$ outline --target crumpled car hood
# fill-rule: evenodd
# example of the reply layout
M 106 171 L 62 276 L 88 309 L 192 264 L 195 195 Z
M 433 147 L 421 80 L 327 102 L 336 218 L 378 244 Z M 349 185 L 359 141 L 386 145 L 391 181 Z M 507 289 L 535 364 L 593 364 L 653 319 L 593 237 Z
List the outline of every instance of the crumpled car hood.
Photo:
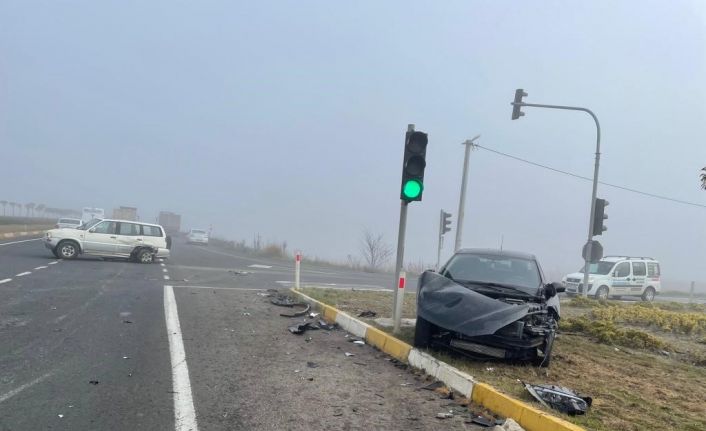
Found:
M 436 273 L 427 271 L 421 275 L 419 280 L 418 315 L 437 326 L 472 337 L 476 336 L 491 335 L 503 327 L 524 317 L 529 309 L 529 304 L 511 304 L 480 294 L 449 279 Z

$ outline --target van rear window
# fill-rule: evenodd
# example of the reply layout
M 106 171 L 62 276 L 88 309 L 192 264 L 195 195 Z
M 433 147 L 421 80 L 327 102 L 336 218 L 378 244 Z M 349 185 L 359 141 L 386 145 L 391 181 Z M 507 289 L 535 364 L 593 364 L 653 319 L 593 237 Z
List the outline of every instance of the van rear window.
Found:
M 660 268 L 658 263 L 652 262 L 648 262 L 647 265 L 647 273 L 649 277 L 656 277 L 660 276 Z

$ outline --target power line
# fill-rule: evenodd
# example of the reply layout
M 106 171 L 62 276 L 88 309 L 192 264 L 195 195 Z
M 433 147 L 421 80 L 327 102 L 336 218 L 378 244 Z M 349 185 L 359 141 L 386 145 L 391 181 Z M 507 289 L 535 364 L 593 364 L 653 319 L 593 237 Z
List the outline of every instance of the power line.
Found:
M 525 163 L 559 173 L 588 181 L 593 181 L 592 178 L 587 177 L 541 164 L 525 159 L 505 153 L 474 143 L 474 147 L 480 148 L 493 153 Z M 702 208 L 706 208 L 706 205 L 682 200 L 678 199 L 642 191 L 619 185 L 599 181 L 599 183 L 603 185 L 638 194 L 654 198 Z

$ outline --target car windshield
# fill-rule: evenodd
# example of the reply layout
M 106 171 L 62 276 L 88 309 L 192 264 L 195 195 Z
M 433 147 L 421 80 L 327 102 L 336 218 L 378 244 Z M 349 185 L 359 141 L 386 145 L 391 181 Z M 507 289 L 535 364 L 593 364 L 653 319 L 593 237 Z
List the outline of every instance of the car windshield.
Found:
M 78 229 L 82 230 L 86 230 L 90 228 L 99 222 L 103 220 L 99 219 L 93 219 L 88 222 L 78 227 Z
M 602 261 L 597 263 L 593 263 L 589 265 L 589 274 L 604 275 L 608 274 L 615 264 L 615 262 L 608 262 Z M 584 266 L 579 270 L 580 274 L 584 272 Z
M 80 221 L 76 219 L 59 219 L 59 223 L 70 224 L 80 224 Z
M 481 284 L 489 283 L 518 288 L 527 293 L 533 295 L 540 286 L 541 282 L 538 266 L 534 260 L 522 258 L 498 255 L 472 254 L 465 253 L 454 255 L 442 272 L 442 274 L 458 282 L 464 282 Z

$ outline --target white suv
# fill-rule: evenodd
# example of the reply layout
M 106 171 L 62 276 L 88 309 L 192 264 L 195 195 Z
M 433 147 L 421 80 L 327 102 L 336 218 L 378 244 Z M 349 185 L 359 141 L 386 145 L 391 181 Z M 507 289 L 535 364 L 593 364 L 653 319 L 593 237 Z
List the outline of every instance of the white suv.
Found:
M 652 258 L 646 257 L 606 256 L 598 262 L 589 265 L 589 274 L 588 295 L 593 296 L 597 299 L 605 300 L 611 297 L 619 298 L 623 296 L 639 296 L 644 301 L 652 301 L 661 290 L 661 283 L 660 279 L 661 273 L 659 262 Z M 579 272 L 567 275 L 564 280 L 567 295 L 574 296 L 583 293 L 583 267 Z
M 142 263 L 152 263 L 155 257 L 168 258 L 170 254 L 164 229 L 160 225 L 141 223 L 123 220 L 103 219 L 94 219 L 76 229 L 72 228 L 53 229 L 46 232 L 44 239 L 45 246 L 52 251 L 57 258 L 64 259 L 74 259 L 80 254 L 105 257 L 122 257 L 132 259 Z

